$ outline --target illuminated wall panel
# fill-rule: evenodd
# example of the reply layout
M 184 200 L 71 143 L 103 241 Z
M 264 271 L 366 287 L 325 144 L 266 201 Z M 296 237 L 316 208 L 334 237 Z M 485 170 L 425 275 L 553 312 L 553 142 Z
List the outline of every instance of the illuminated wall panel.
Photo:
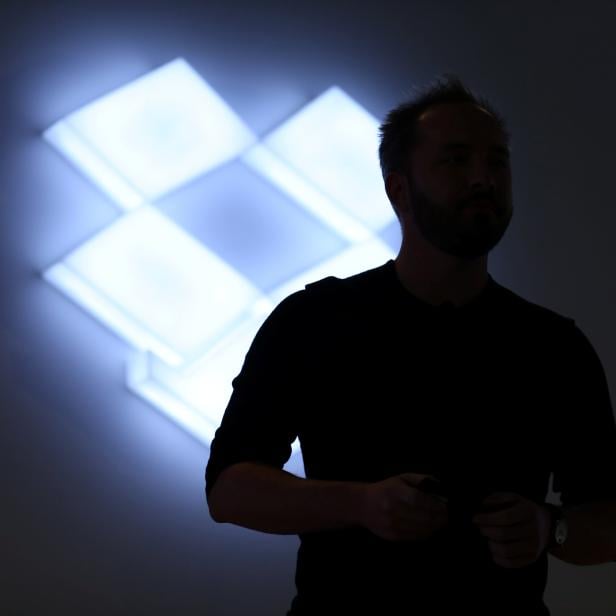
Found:
M 45 278 L 129 343 L 134 350 L 126 368 L 128 388 L 147 400 L 208 445 L 231 395 L 231 382 L 238 373 L 251 340 L 271 310 L 284 298 L 308 283 L 330 275 L 344 277 L 378 265 L 395 255 L 379 235 L 396 219 L 384 193 L 378 163 L 378 122 L 338 87 L 331 88 L 259 140 L 226 103 L 183 59 L 177 59 L 82 107 L 54 124 L 43 136 L 114 201 L 121 213 L 116 220 L 44 272 Z M 211 249 L 165 215 L 155 200 L 234 159 L 284 193 L 290 208 L 299 206 L 341 240 L 339 253 L 307 264 L 302 271 L 265 293 Z M 297 441 L 287 468 L 303 475 Z M 270 208 L 271 223 L 280 208 Z

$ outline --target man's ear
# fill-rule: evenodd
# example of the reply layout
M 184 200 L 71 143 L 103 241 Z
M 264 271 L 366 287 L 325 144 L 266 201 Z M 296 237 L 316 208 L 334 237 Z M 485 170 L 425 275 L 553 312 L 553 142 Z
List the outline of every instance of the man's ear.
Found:
M 405 212 L 408 207 L 408 201 L 409 197 L 408 190 L 408 182 L 406 176 L 403 174 L 395 171 L 388 174 L 385 179 L 385 189 L 389 200 L 399 217 L 401 213 Z

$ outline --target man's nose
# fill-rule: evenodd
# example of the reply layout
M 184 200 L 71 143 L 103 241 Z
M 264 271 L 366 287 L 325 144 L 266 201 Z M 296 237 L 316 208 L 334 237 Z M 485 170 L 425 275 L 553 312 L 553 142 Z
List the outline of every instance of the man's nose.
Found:
M 488 161 L 481 159 L 476 159 L 471 165 L 469 171 L 469 182 L 471 190 L 478 190 L 489 192 L 493 190 L 496 186 L 495 171 Z

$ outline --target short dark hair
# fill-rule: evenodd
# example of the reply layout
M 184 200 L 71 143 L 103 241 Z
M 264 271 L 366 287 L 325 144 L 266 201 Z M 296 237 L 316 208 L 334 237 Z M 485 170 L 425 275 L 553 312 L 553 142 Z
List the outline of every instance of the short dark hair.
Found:
M 412 148 L 420 142 L 417 127 L 417 119 L 428 108 L 438 104 L 449 103 L 472 103 L 484 109 L 494 117 L 508 144 L 510 137 L 504 118 L 500 114 L 484 97 L 476 95 L 455 75 L 449 73 L 445 73 L 423 88 L 414 87 L 416 94 L 408 100 L 400 104 L 389 112 L 380 127 L 380 134 L 379 157 L 382 175 L 384 179 L 393 171 L 402 171 Z

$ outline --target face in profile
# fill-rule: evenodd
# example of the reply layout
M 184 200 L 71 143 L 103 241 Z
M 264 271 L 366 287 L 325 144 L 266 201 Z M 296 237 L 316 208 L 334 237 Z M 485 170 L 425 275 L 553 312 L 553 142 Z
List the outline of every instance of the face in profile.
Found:
M 414 225 L 426 240 L 447 254 L 466 259 L 482 257 L 498 244 L 507 229 L 513 214 L 511 186 L 511 171 L 507 143 L 494 118 L 486 111 L 470 103 L 438 105 L 425 111 L 417 121 L 421 140 L 410 155 L 407 169 L 410 221 L 404 221 Z

